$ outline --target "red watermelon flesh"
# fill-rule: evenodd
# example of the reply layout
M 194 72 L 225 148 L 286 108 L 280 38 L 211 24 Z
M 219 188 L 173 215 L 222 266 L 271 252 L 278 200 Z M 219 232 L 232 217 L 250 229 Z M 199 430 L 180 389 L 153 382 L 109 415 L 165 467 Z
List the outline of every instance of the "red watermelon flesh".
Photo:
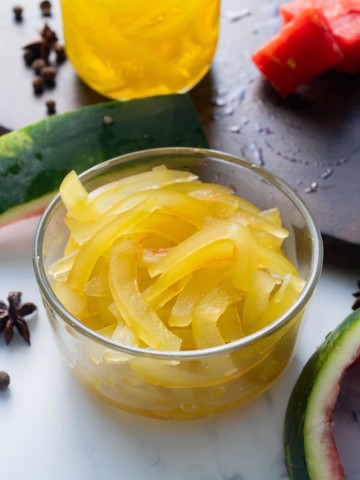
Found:
M 325 17 L 329 20 L 333 19 L 352 13 L 360 12 L 360 0 L 298 0 L 294 0 L 280 7 L 280 13 L 285 23 L 290 21 L 302 12 L 305 8 L 312 7 L 317 8 L 322 11 Z
M 342 61 L 343 55 L 333 35 L 328 22 L 323 14 L 317 8 L 306 8 L 290 22 L 285 25 L 280 32 L 252 56 L 254 63 L 279 93 L 284 96 L 294 92 L 299 86 Z
M 351 13 L 349 14 L 330 21 L 330 25 L 335 38 L 339 45 L 344 55 L 344 59 L 336 66 L 337 70 L 345 73 L 354 74 L 360 73 L 360 13 Z

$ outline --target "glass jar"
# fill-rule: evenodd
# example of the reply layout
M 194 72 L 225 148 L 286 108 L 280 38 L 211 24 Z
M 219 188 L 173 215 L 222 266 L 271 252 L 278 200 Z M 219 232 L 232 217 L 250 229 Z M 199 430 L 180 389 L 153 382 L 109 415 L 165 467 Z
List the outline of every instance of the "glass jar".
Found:
M 199 82 L 209 69 L 217 43 L 219 20 L 219 0 L 158 0 L 150 2 L 146 0 L 98 0 L 89 2 L 85 0 L 62 0 L 62 14 L 67 55 L 81 79 L 87 84 L 102 95 L 116 99 L 126 99 L 185 92 Z
M 155 166 L 164 165 L 170 168 L 194 172 L 203 181 L 230 186 L 244 198 L 263 209 L 276 205 L 280 210 L 284 226 L 290 233 L 284 244 L 284 250 L 287 256 L 297 267 L 306 284 L 298 299 L 282 316 L 266 327 L 242 339 L 216 347 L 191 351 L 165 352 L 122 345 L 90 329 L 70 314 L 58 300 L 52 288 L 48 267 L 62 256 L 68 233 L 64 220 L 65 209 L 58 194 L 45 212 L 39 224 L 34 243 L 34 266 L 36 276 L 59 350 L 76 377 L 99 397 L 118 407 L 131 412 L 156 418 L 173 419 L 190 419 L 216 413 L 247 401 L 265 391 L 285 368 L 293 353 L 302 317 L 320 276 L 322 261 L 322 246 L 320 233 L 308 209 L 295 192 L 282 181 L 265 170 L 223 153 L 193 148 L 163 148 L 132 153 L 103 163 L 85 172 L 81 177 L 89 191 L 116 179 L 151 170 Z

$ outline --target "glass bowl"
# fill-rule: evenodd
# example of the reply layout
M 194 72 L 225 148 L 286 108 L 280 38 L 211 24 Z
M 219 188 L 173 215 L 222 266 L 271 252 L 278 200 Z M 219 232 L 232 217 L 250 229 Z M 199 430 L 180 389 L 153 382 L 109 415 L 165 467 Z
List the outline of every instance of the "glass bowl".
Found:
M 224 345 L 201 350 L 170 352 L 158 351 L 121 345 L 86 327 L 70 314 L 58 300 L 52 289 L 47 267 L 62 256 L 68 233 L 64 221 L 65 209 L 59 196 L 55 197 L 42 216 L 37 229 L 34 242 L 34 268 L 36 277 L 59 350 L 76 377 L 99 397 L 126 411 L 157 418 L 170 419 L 189 419 L 213 414 L 250 400 L 268 388 L 284 369 L 292 356 L 304 311 L 314 291 L 320 275 L 322 263 L 322 245 L 320 233 L 308 208 L 295 192 L 283 181 L 261 168 L 224 153 L 203 149 L 173 147 L 143 151 L 122 156 L 103 163 L 82 174 L 81 178 L 89 191 L 112 180 L 149 170 L 158 165 L 165 165 L 170 168 L 190 171 L 198 175 L 201 180 L 229 186 L 239 195 L 262 209 L 274 207 L 279 208 L 284 227 L 290 232 L 283 245 L 286 255 L 295 265 L 306 284 L 296 302 L 280 317 L 268 326 L 246 337 Z

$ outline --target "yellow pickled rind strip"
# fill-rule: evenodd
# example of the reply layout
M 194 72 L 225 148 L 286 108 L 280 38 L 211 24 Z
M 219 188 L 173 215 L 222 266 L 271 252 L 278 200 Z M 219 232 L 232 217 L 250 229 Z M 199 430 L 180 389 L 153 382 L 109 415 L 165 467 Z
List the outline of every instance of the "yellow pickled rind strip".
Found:
M 124 178 L 102 186 L 88 194 L 73 171 L 66 177 L 61 188 L 61 194 L 68 211 L 65 222 L 70 232 L 63 257 L 48 268 L 54 283 L 54 291 L 66 308 L 83 323 L 122 344 L 171 351 L 211 347 L 234 341 L 261 329 L 280 317 L 296 300 L 305 285 L 294 266 L 284 255 L 280 246 L 289 233 L 282 225 L 279 211 L 275 208 L 264 211 L 235 195 L 229 187 L 199 181 L 197 176 L 187 172 L 171 170 L 164 166 L 157 166 L 150 171 Z M 117 364 L 128 360 L 126 355 L 112 352 L 110 348 L 98 361 Z M 231 374 L 234 370 L 232 359 L 225 355 L 222 359 L 222 369 Z M 167 377 L 166 368 L 154 376 L 153 380 Z M 212 376 L 221 363 L 217 363 L 211 366 Z
M 164 258 L 154 265 L 148 268 L 151 278 L 170 269 L 172 269 L 179 263 L 183 261 L 205 247 L 220 240 L 231 240 L 237 230 L 237 226 L 230 223 L 217 223 L 204 228 L 185 240 L 174 248 L 170 250 L 168 254 Z
M 180 183 L 164 187 L 164 189 L 169 189 L 183 193 L 185 193 L 196 198 L 200 198 L 200 194 L 197 196 L 198 192 L 202 192 L 203 196 L 207 193 L 208 196 L 212 196 L 213 192 L 217 192 L 226 193 L 232 195 L 233 191 L 228 187 L 222 185 L 216 184 L 197 181 L 192 181 L 188 182 Z
M 171 301 L 171 300 L 182 292 L 184 288 L 190 279 L 191 277 L 191 273 L 178 280 L 177 282 L 173 283 L 157 297 L 155 305 L 149 302 L 155 309 L 161 308 L 166 304 Z M 146 298 L 146 293 L 144 293 L 144 297 Z
M 141 192 L 144 190 L 154 190 L 173 183 L 190 181 L 198 177 L 189 172 L 182 172 L 165 169 L 153 169 L 152 171 L 130 176 L 99 188 L 93 191 L 89 195 L 88 202 L 85 210 L 81 208 L 74 208 L 68 212 L 68 215 L 84 223 L 98 220 L 101 216 L 121 200 L 133 194 Z
M 73 252 L 74 251 L 79 249 L 79 246 L 75 241 L 71 234 L 70 234 L 67 242 L 64 249 L 64 254 L 65 256 Z
M 65 206 L 68 211 L 72 209 L 76 206 L 82 208 L 86 203 L 88 199 L 88 194 L 85 188 L 84 188 L 75 171 L 71 171 L 65 178 L 62 183 L 59 190 L 61 198 Z
M 197 271 L 193 274 L 191 279 L 179 294 L 170 314 L 169 321 L 169 326 L 180 327 L 186 327 L 191 324 L 193 311 L 194 311 L 196 306 L 208 292 L 214 288 L 217 284 L 221 282 L 225 275 L 228 274 L 228 266 L 222 266 L 207 267 Z
M 143 298 L 138 288 L 136 277 L 136 265 L 140 254 L 138 245 L 134 242 L 127 239 L 122 239 L 112 249 L 110 259 L 109 282 L 112 295 L 115 303 L 121 315 L 126 323 L 139 337 L 144 342 L 150 347 L 154 349 L 175 351 L 180 349 L 181 343 L 181 339 L 169 331 L 160 319 L 155 312 Z
M 112 335 L 112 340 L 113 340 L 122 344 L 132 346 L 139 346 L 139 340 L 138 336 L 134 333 L 134 331 L 129 328 L 124 321 L 120 322 L 118 320 L 118 324 L 115 329 Z
M 75 250 L 70 253 L 62 257 L 48 267 L 48 273 L 52 276 L 54 280 L 59 281 L 65 282 L 72 267 L 75 261 L 76 257 L 80 250 Z
M 202 189 L 198 189 L 188 193 L 189 195 L 200 200 L 220 205 L 228 207 L 227 211 L 230 213 L 237 210 L 242 210 L 246 212 L 257 214 L 261 210 L 251 203 L 231 193 L 224 192 L 218 189 L 213 189 L 212 193 L 207 192 Z
M 290 273 L 294 275 L 298 275 L 297 271 L 293 264 L 286 258 L 282 252 L 278 252 L 273 249 L 268 248 L 263 246 L 259 246 L 258 251 L 258 266 L 262 268 L 266 268 L 282 276 Z
M 201 217 L 208 215 L 209 211 L 206 207 L 203 202 L 193 198 L 184 193 L 162 188 L 150 189 L 133 194 L 119 202 L 114 204 L 105 214 L 110 215 L 117 214 L 129 209 L 150 198 L 155 202 L 158 207 L 175 215 L 190 221 L 198 223 Z
M 224 344 L 225 342 L 221 334 L 217 325 L 217 322 L 219 318 L 225 311 L 227 307 L 241 298 L 242 293 L 230 286 L 226 285 L 220 285 L 206 295 L 200 302 L 194 311 L 192 323 L 192 330 L 195 343 L 198 349 L 208 348 Z
M 250 334 L 253 333 L 259 329 L 259 322 L 261 319 L 268 306 L 270 295 L 276 284 L 276 280 L 268 273 L 258 269 L 254 273 L 249 291 L 244 302 L 242 316 L 242 326 L 246 334 Z
M 172 192 L 164 190 L 151 190 L 131 195 L 115 205 L 107 211 L 105 215 L 94 222 L 86 223 L 68 216 L 65 220 L 65 222 L 71 232 L 74 239 L 78 245 L 82 245 L 92 238 L 98 231 L 116 218 L 119 214 L 134 208 L 146 201 L 151 200 L 159 210 L 166 213 L 158 213 L 158 222 L 162 220 L 169 222 L 168 226 L 163 232 L 164 236 L 171 227 L 171 223 L 175 224 L 179 221 L 178 232 L 182 223 L 184 232 L 181 238 L 184 238 L 184 235 L 193 233 L 191 225 L 194 225 L 199 228 L 203 225 L 203 219 L 210 213 L 202 202 L 191 198 L 184 194 L 176 192 Z M 146 229 L 146 223 L 139 228 Z M 183 225 L 186 223 L 190 225 Z
M 305 284 L 305 282 L 298 276 L 290 274 L 286 274 L 282 283 L 278 291 L 273 296 L 269 302 L 268 307 L 263 314 L 259 328 L 262 328 L 269 324 L 281 316 L 293 304 L 303 289 Z
M 234 286 L 245 291 L 249 290 L 252 277 L 257 265 L 258 253 L 258 246 L 254 237 L 247 228 L 240 224 L 235 224 L 233 227 L 233 233 L 232 238 L 235 248 L 235 254 L 234 265 L 232 269 L 232 282 Z
M 122 235 L 129 232 L 131 228 L 149 215 L 154 209 L 152 202 L 146 202 L 132 210 L 124 212 L 100 230 L 84 245 L 79 253 L 76 257 L 74 264 L 69 274 L 68 283 L 75 291 L 82 292 L 87 282 L 91 272 L 96 262 L 106 249 L 114 243 L 114 241 Z
M 96 331 L 100 334 L 106 337 L 111 338 L 116 328 L 117 324 L 114 323 L 114 324 L 107 326 Z
M 87 304 L 87 297 L 76 292 L 70 287 L 66 283 L 55 282 L 52 286 L 53 290 L 55 294 L 59 300 L 73 316 L 81 319 L 85 317 L 88 313 Z
M 219 318 L 217 323 L 219 331 L 222 337 L 226 343 L 232 342 L 239 339 L 245 337 L 239 312 L 240 306 L 237 304 L 240 302 L 229 306 L 225 311 Z
M 221 265 L 227 263 L 232 263 L 234 256 L 234 248 L 232 242 L 226 239 L 216 241 L 201 248 L 184 258 L 159 276 L 157 280 L 150 287 L 145 297 L 148 302 L 154 303 L 157 299 L 164 291 L 172 286 L 176 282 L 193 272 L 202 268 L 213 265 Z

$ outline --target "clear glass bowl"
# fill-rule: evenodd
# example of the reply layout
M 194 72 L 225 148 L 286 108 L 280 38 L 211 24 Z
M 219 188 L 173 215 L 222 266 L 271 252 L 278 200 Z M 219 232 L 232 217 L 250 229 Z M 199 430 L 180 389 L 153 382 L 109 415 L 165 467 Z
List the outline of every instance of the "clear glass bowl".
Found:
M 284 250 L 287 256 L 295 265 L 306 284 L 298 299 L 286 313 L 265 328 L 240 340 L 221 346 L 197 351 L 164 352 L 149 350 L 121 345 L 86 327 L 75 318 L 60 303 L 53 293 L 47 267 L 61 257 L 68 234 L 64 221 L 65 210 L 58 194 L 43 215 L 39 223 L 34 242 L 34 267 L 36 277 L 59 350 L 76 377 L 99 397 L 127 411 L 158 418 L 171 419 L 190 419 L 216 413 L 252 399 L 269 387 L 284 369 L 292 355 L 304 311 L 314 291 L 320 275 L 322 263 L 322 245 L 320 233 L 309 210 L 296 193 L 283 181 L 261 168 L 224 153 L 202 149 L 173 147 L 136 152 L 104 162 L 82 174 L 81 178 L 89 190 L 115 179 L 142 172 L 162 164 L 172 168 L 192 171 L 202 180 L 232 187 L 237 194 L 263 209 L 274 207 L 279 207 L 284 227 L 289 230 L 289 236 L 284 243 Z

